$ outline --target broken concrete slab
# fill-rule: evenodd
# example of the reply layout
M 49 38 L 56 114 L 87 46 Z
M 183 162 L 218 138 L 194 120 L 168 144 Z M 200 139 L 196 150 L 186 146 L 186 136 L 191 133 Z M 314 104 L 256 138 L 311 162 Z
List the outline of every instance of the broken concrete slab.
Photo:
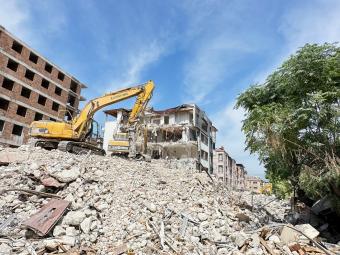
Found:
M 29 154 L 28 152 L 24 153 L 25 152 L 19 153 L 18 153 L 15 151 L 2 150 L 1 152 L 0 150 L 0 165 L 6 165 L 12 163 L 21 163 L 27 161 L 29 158 Z
M 293 242 L 297 242 L 297 241 L 301 240 L 308 243 L 309 242 L 308 238 L 301 234 L 302 233 L 297 232 L 300 231 L 311 239 L 313 239 L 317 237 L 320 233 L 314 228 L 309 224 L 300 224 L 293 227 L 296 228 L 298 231 L 288 227 L 289 226 L 284 226 L 282 229 L 280 237 L 281 241 L 285 244 L 289 244 Z
M 298 238 L 299 234 L 294 230 L 286 226 L 284 226 L 281 231 L 280 237 L 281 241 L 285 244 L 290 244 L 288 243 L 296 242 Z
M 298 225 L 295 225 L 295 228 L 299 230 L 307 236 L 312 239 L 316 238 L 320 233 L 313 227 L 309 224 L 302 224 Z
M 65 183 L 71 182 L 76 180 L 80 175 L 80 170 L 78 167 L 74 167 L 70 169 L 67 169 L 60 171 L 51 172 L 50 175 L 55 178 L 59 181 Z

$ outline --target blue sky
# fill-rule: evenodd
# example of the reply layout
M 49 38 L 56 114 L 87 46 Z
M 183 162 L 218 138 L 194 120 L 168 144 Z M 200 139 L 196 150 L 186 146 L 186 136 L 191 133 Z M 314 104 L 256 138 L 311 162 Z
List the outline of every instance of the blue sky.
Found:
M 99 96 L 106 92 L 122 87 L 133 85 L 152 79 L 157 85 L 151 105 L 159 109 L 171 107 L 184 103 L 195 103 L 208 113 L 218 130 L 218 146 L 223 144 L 231 156 L 245 165 L 250 174 L 264 176 L 263 167 L 259 165 L 256 156 L 244 151 L 244 137 L 240 131 L 243 114 L 242 110 L 233 110 L 236 96 L 252 84 L 262 81 L 291 54 L 306 43 L 336 42 L 340 40 L 340 0 L 302 0 L 298 1 L 246 0 L 229 1 L 131 0 L 122 1 L 68 0 L 51 1 L 37 0 L 0 0 L 0 24 L 26 42 L 43 55 L 88 85 L 88 89 L 82 91 L 87 100 Z M 98 119 L 103 120 L 103 114 L 98 114 Z

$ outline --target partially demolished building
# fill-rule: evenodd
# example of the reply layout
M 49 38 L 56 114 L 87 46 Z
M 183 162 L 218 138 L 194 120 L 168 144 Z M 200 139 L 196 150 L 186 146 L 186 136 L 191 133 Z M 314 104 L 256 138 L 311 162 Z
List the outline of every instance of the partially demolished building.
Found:
M 235 160 L 225 151 L 224 147 L 220 147 L 214 151 L 213 162 L 213 175 L 221 182 L 227 186 L 233 189 L 241 190 L 245 189 L 245 177 L 247 173 L 243 165 L 241 164 L 237 164 Z
M 216 140 L 216 134 L 217 130 L 212 123 L 204 111 L 194 104 L 184 104 L 179 106 L 161 111 L 151 108 L 146 110 L 142 119 L 143 124 L 146 128 L 147 144 L 147 154 L 154 158 L 175 159 L 191 158 L 196 159 L 196 167 L 201 170 L 206 170 L 212 173 L 213 169 L 213 152 L 215 148 Z M 123 123 L 127 121 L 127 117 L 129 110 L 121 108 L 105 111 L 105 113 L 116 118 L 116 122 L 107 122 L 105 126 L 104 137 L 104 149 L 107 149 L 108 140 L 116 133 L 119 126 L 119 122 Z M 141 142 L 144 137 L 139 137 Z

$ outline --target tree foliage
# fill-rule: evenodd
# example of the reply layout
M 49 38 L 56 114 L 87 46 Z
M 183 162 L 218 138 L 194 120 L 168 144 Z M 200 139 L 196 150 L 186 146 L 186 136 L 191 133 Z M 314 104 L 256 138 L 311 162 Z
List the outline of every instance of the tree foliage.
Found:
M 246 136 L 247 149 L 252 153 L 257 153 L 266 170 L 266 177 L 275 184 L 287 179 L 295 187 L 303 189 L 311 198 L 316 199 L 339 190 L 340 172 L 338 159 L 340 154 L 340 51 L 338 44 L 311 45 L 307 44 L 293 55 L 268 77 L 264 83 L 253 85 L 238 97 L 236 107 L 241 107 L 245 109 L 246 113 L 242 128 Z

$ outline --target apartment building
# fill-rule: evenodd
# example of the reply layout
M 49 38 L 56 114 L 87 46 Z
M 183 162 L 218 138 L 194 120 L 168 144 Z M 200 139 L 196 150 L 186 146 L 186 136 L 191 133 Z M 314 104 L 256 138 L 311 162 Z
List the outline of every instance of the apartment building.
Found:
M 258 193 L 260 193 L 260 191 L 262 187 L 264 182 L 263 181 L 260 177 L 254 176 L 246 176 L 246 189 L 253 192 Z
M 39 120 L 61 121 L 65 119 L 69 120 L 77 114 L 79 101 L 86 100 L 80 96 L 82 89 L 87 87 L 75 78 L 42 56 L 4 28 L 0 26 L 0 143 L 12 146 L 18 146 L 27 142 L 29 125 L 32 121 Z
M 224 147 L 221 147 L 214 150 L 213 159 L 213 175 L 222 183 L 232 189 L 236 189 L 241 190 L 245 189 L 245 176 L 247 172 L 242 164 L 237 164 L 235 160 L 225 151 Z
M 174 159 L 189 158 L 195 158 L 197 163 L 196 167 L 201 170 L 208 170 L 211 174 L 213 170 L 213 151 L 215 148 L 217 130 L 212 123 L 204 111 L 194 104 L 185 104 L 164 110 L 157 110 L 150 108 L 145 111 L 142 121 L 147 130 L 147 153 L 154 158 Z M 105 111 L 106 114 L 115 117 L 116 121 L 107 121 L 105 125 L 104 138 L 104 149 L 107 149 L 108 142 L 119 128 L 119 124 L 127 121 L 130 110 L 120 108 L 111 110 Z M 138 140 L 141 144 L 144 137 L 139 137 Z
M 243 164 L 236 164 L 236 170 L 237 168 L 236 175 L 236 185 L 238 189 L 243 190 L 246 188 L 245 184 L 245 180 L 247 173 Z

